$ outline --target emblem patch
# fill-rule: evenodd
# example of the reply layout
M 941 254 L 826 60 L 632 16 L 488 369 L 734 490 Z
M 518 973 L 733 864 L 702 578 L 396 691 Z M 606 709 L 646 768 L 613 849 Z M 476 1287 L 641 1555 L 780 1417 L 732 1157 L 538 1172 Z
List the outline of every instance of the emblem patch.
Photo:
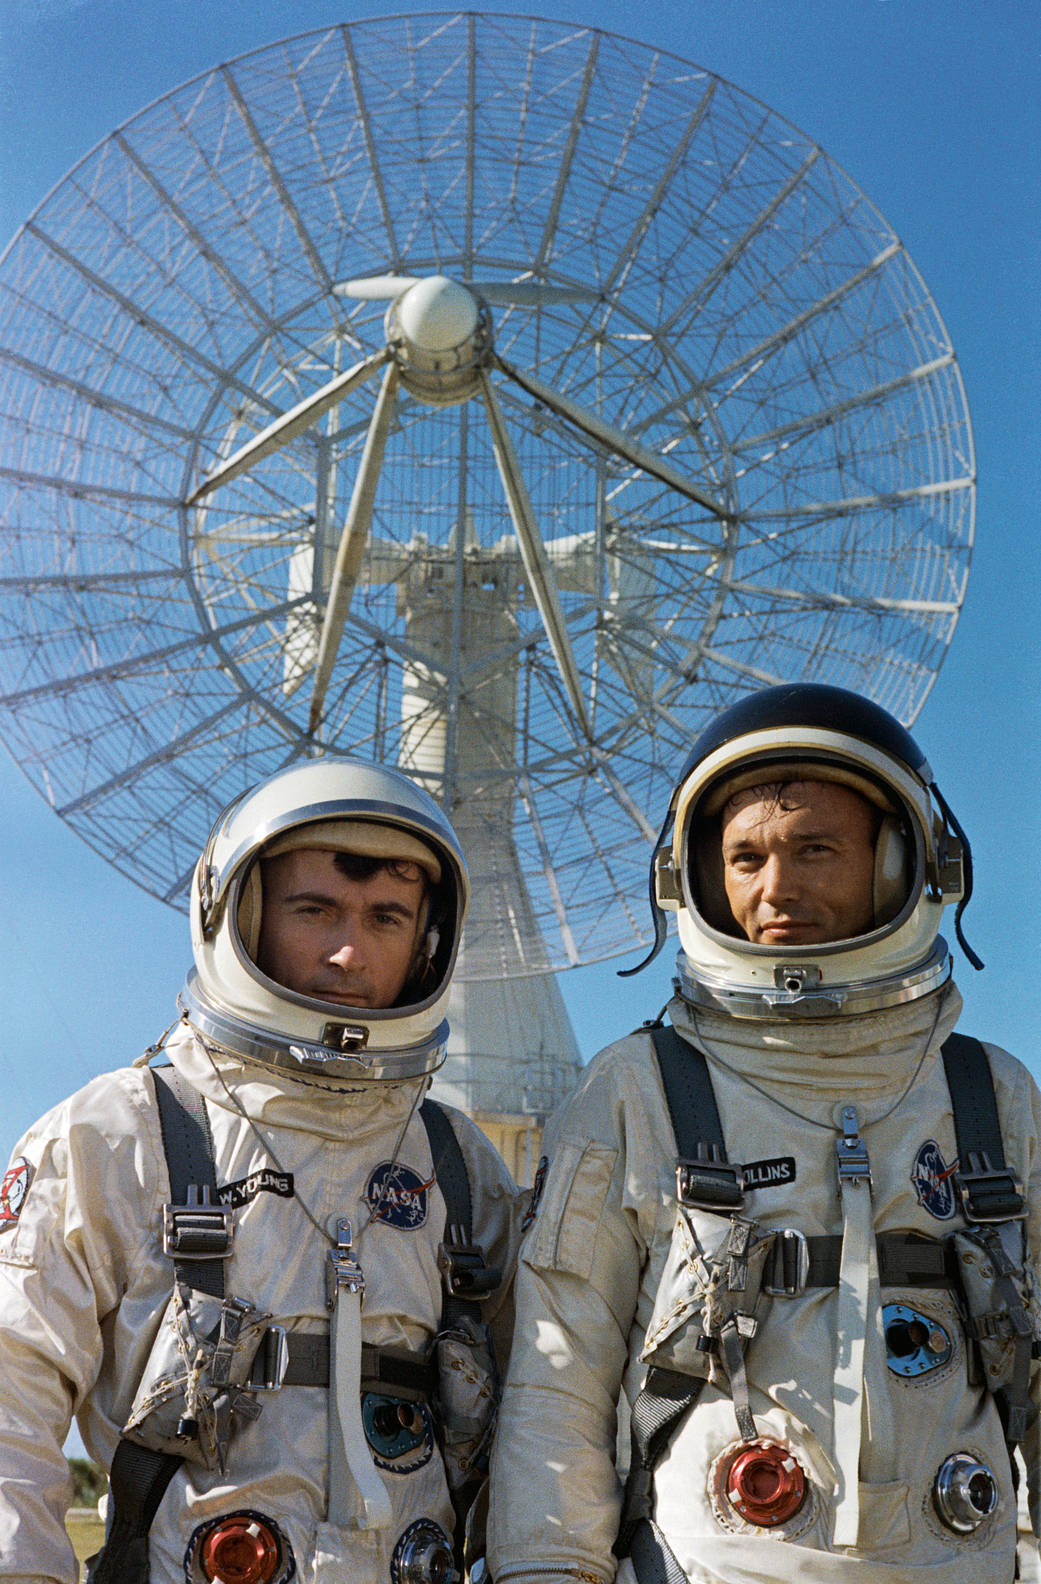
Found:
M 34 1175 L 34 1167 L 25 1156 L 13 1160 L 0 1183 L 0 1233 L 16 1224 L 18 1220 Z
M 521 1223 L 521 1231 L 525 1232 L 535 1219 L 544 1188 L 549 1166 L 549 1160 L 547 1156 L 542 1156 L 538 1164 L 531 1192 L 531 1197 Z
M 386 1161 L 376 1167 L 369 1179 L 365 1192 L 365 1200 L 372 1213 L 372 1220 L 407 1230 L 418 1230 L 427 1220 L 429 1190 L 437 1179 L 433 1177 L 424 1181 L 416 1171 L 401 1163 Z
M 796 1162 L 794 1157 L 777 1157 L 745 1164 L 742 1169 L 746 1189 L 759 1189 L 783 1185 L 796 1181 Z
M 270 1192 L 282 1197 L 291 1198 L 295 1194 L 293 1174 L 279 1171 L 266 1167 L 246 1177 L 216 1189 L 219 1204 L 233 1208 L 239 1208 L 250 1202 L 262 1192 Z
M 951 1179 L 958 1166 L 957 1159 L 948 1167 L 936 1141 L 928 1138 L 920 1147 L 915 1157 L 910 1176 L 910 1180 L 916 1194 L 917 1203 L 937 1220 L 949 1220 L 954 1217 L 957 1203 L 954 1185 Z

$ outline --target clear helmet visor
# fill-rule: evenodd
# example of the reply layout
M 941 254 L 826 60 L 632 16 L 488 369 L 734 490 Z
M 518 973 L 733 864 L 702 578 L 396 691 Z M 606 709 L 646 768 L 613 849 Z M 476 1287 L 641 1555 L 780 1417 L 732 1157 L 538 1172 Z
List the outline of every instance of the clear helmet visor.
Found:
M 678 987 L 687 999 L 746 1017 L 828 1017 L 912 1000 L 941 984 L 950 972 L 949 952 L 938 934 L 944 907 L 967 895 L 962 844 L 945 804 L 934 806 L 931 771 L 906 734 L 878 708 L 836 689 L 808 688 L 769 691 L 746 702 L 737 731 L 716 730 L 690 759 L 672 800 L 672 821 L 654 859 L 654 886 L 658 906 L 677 915 L 679 936 Z M 838 876 L 838 888 L 818 918 L 818 930 L 759 932 L 753 916 L 740 917 L 743 896 L 723 852 L 724 826 L 754 825 L 773 800 L 785 801 L 785 787 L 830 786 L 829 805 L 846 807 L 860 835 L 858 851 Z M 806 725 L 771 719 L 776 691 L 809 696 Z M 877 714 L 888 730 L 846 730 L 835 697 L 863 708 L 871 729 Z M 811 720 L 821 694 L 827 707 L 822 724 Z M 757 717 L 756 704 L 762 698 L 768 705 Z M 899 752 L 906 740 L 915 754 Z
M 183 997 L 190 1022 L 235 1054 L 327 1080 L 405 1079 L 433 1070 L 444 1058 L 447 1037 L 446 1004 L 468 900 L 466 868 L 453 831 L 429 796 L 395 771 L 351 761 L 316 761 L 273 778 L 224 813 L 195 872 L 192 913 L 195 965 Z M 364 953 L 340 949 L 359 925 L 364 926 Z

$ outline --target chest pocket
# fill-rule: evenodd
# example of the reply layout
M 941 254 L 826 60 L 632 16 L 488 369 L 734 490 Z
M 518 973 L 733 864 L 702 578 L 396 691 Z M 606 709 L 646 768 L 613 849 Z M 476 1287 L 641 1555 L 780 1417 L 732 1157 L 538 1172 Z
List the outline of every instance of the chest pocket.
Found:
M 537 1214 L 523 1247 L 522 1256 L 530 1266 L 569 1273 L 583 1279 L 588 1278 L 593 1266 L 596 1239 L 618 1150 L 588 1141 L 565 1139 L 558 1145 L 548 1170 Z

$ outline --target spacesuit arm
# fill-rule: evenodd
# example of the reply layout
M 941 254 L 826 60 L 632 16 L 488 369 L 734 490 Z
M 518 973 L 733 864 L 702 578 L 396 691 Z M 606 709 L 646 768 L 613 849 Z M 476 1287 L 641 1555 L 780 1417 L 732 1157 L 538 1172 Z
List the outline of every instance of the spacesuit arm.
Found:
M 626 1194 L 626 1146 L 604 1116 L 596 1094 L 587 1085 L 564 1111 L 546 1143 L 550 1163 L 536 1215 L 523 1244 L 517 1279 L 517 1326 L 493 1459 L 489 1559 L 492 1575 L 502 1581 L 522 1578 L 612 1580 L 616 1566 L 612 1551 L 620 1514 L 620 1490 L 615 1470 L 616 1412 L 645 1251 Z
M 130 1263 L 141 1251 L 113 1244 L 114 1223 L 128 1220 L 128 1178 L 139 1178 L 141 1140 L 118 1136 L 126 1107 L 107 1103 L 108 1124 L 96 1127 L 90 1087 L 36 1124 L 17 1146 L 6 1179 L 6 1216 L 0 1236 L 0 1372 L 5 1386 L 0 1399 L 0 1579 L 73 1584 L 80 1575 L 63 1523 L 73 1493 L 70 1471 L 62 1450 L 73 1416 L 95 1384 L 103 1360 L 103 1321 L 118 1305 Z M 11 1203 L 10 1185 L 14 1184 L 18 1204 Z
M 1027 1069 L 1001 1048 L 989 1044 L 985 1046 L 992 1071 L 1007 1165 L 1022 1183 L 1027 1202 L 1026 1238 L 1030 1262 L 1028 1277 L 1034 1287 L 1031 1313 L 1036 1335 L 1041 1337 L 1041 1093 Z M 1037 1414 L 1019 1450 L 1026 1470 L 1028 1500 L 1034 1536 L 1041 1536 L 1041 1363 L 1034 1362 L 1031 1381 L 1031 1397 Z

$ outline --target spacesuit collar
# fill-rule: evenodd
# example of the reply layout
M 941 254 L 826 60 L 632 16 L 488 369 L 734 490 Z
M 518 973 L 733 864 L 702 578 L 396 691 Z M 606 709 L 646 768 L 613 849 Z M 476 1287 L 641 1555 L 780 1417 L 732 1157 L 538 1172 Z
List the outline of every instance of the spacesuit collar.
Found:
M 882 1108 L 909 1087 L 926 1055 L 936 1051 L 953 1030 L 962 1007 L 961 995 L 951 982 L 918 1001 L 866 1014 L 797 1024 L 787 1021 L 748 1021 L 694 1008 L 677 996 L 669 1005 L 669 1017 L 679 1031 L 712 1057 L 803 1114 L 829 1116 L 837 1101 L 857 1104 L 865 1121 L 871 1121 L 872 1108 Z
M 237 1111 L 239 1104 L 248 1117 L 262 1126 L 289 1127 L 330 1139 L 349 1137 L 360 1141 L 402 1121 L 416 1102 L 417 1090 L 429 1087 L 429 1077 L 396 1083 L 362 1084 L 350 1089 L 341 1082 L 323 1083 L 320 1078 L 298 1077 L 266 1065 L 242 1060 L 204 1041 L 188 1024 L 182 1021 L 166 1041 L 165 1052 L 175 1067 L 209 1103 L 226 1110 Z

